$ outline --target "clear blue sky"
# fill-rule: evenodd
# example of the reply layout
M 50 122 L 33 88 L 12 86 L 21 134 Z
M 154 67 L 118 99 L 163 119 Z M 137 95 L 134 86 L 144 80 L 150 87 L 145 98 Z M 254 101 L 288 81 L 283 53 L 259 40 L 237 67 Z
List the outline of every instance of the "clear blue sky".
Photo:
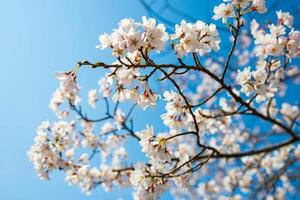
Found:
M 38 199 L 49 200 L 114 199 L 121 196 L 125 199 L 131 199 L 129 191 L 106 193 L 100 188 L 96 189 L 92 195 L 87 197 L 75 186 L 69 187 L 63 179 L 64 178 L 60 173 L 54 174 L 52 180 L 47 182 L 39 180 L 34 171 L 32 165 L 28 160 L 26 153 L 28 149 L 32 144 L 36 128 L 43 119 L 53 119 L 53 115 L 48 108 L 49 101 L 52 93 L 58 84 L 54 77 L 54 72 L 71 69 L 76 62 L 85 59 L 94 60 L 111 61 L 109 52 L 100 52 L 94 48 L 98 41 L 99 33 L 108 32 L 115 27 L 120 19 L 127 17 L 138 19 L 147 13 L 138 0 L 28 0 L 2 0 L 0 4 L 0 22 L 1 26 L 0 37 L 0 54 L 1 62 L 0 67 L 1 71 L 0 86 L 1 90 L 0 103 L 1 112 L 0 119 L 0 153 L 0 200 L 33 200 Z M 199 6 L 199 0 L 189 1 L 176 0 L 173 4 L 196 18 L 199 17 L 204 20 L 212 15 L 205 6 Z M 95 87 L 100 74 L 82 72 L 82 79 Z

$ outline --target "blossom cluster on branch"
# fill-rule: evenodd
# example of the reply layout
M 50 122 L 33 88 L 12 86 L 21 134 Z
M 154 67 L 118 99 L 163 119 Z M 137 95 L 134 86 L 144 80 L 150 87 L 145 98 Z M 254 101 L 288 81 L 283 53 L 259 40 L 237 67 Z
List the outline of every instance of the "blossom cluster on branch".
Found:
M 216 25 L 198 21 L 190 23 L 183 20 L 175 26 L 175 33 L 167 33 L 165 25 L 157 23 L 155 19 L 143 17 L 141 23 L 130 18 L 122 19 L 113 33 L 100 35 L 98 49 L 111 49 L 115 60 L 112 64 L 84 61 L 78 62 L 75 68 L 68 72 L 56 73 L 61 86 L 53 93 L 49 107 L 56 114 L 57 120 L 52 123 L 45 121 L 38 127 L 34 145 L 28 150 L 28 155 L 40 179 L 49 179 L 50 173 L 56 169 L 65 172 L 65 180 L 71 185 L 78 185 L 84 193 L 89 194 L 99 185 L 109 192 L 117 187 L 134 187 L 133 196 L 135 200 L 146 199 L 159 199 L 164 192 L 168 191 L 177 199 L 286 199 L 298 194 L 296 188 L 300 183 L 300 126 L 299 122 L 300 112 L 299 105 L 285 99 L 290 87 L 295 88 L 300 81 L 300 73 L 294 62 L 300 55 L 300 31 L 293 29 L 293 18 L 289 13 L 281 11 L 276 12 L 277 18 L 275 22 L 261 23 L 256 20 L 247 21 L 247 13 L 264 14 L 267 10 L 264 0 L 226 0 L 214 8 L 213 20 L 221 19 L 230 34 L 231 48 L 222 50 L 221 36 Z M 78 85 L 78 71 L 85 67 L 108 69 L 105 74 L 99 81 L 99 88 L 88 91 L 87 102 L 92 109 L 97 109 L 102 102 L 104 110 L 100 118 L 91 118 L 82 110 L 81 89 Z M 159 131 L 160 126 L 146 122 L 143 130 L 134 130 L 134 109 L 155 109 L 157 104 L 165 104 L 165 112 L 158 117 L 166 127 L 168 131 Z M 163 51 L 167 45 L 171 47 L 174 59 L 173 63 L 158 63 L 153 57 Z M 129 155 L 126 143 L 130 140 L 136 141 L 136 146 L 146 157 L 138 162 L 132 162 L 134 155 Z M 169 86 L 158 89 L 155 84 L 161 85 L 167 81 Z M 124 107 L 122 102 L 128 102 Z

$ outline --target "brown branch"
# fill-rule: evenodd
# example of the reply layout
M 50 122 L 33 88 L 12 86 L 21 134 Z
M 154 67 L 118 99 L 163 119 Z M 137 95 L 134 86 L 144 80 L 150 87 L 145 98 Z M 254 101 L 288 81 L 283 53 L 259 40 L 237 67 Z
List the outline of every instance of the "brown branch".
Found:
M 238 9 L 237 13 L 238 15 L 236 19 L 237 25 L 238 26 L 234 29 L 235 33 L 234 34 L 233 33 L 234 39 L 233 43 L 226 60 L 225 64 L 224 69 L 221 80 L 223 81 L 225 77 L 227 70 L 228 66 L 236 46 L 238 39 L 240 29 L 242 25 L 242 23 L 240 21 L 241 13 L 240 15 L 240 10 Z
M 281 148 L 289 145 L 300 141 L 300 138 L 296 137 L 298 138 L 291 138 L 288 140 L 284 142 L 270 146 L 260 149 L 256 150 L 244 151 L 245 152 L 229 153 L 230 154 L 224 153 L 220 153 L 213 156 L 213 158 L 226 158 L 224 159 L 233 158 L 240 158 L 242 157 L 255 155 L 264 153 L 268 153 Z M 197 159 L 204 159 L 208 157 L 210 155 L 201 155 L 203 156 L 198 156 Z

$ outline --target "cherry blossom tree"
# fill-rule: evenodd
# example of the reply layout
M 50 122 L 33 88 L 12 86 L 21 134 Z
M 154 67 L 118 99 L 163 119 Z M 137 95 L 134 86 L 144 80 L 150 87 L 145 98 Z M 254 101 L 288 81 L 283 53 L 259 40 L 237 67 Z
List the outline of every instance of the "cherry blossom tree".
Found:
M 268 11 L 265 0 L 227 0 L 215 6 L 213 19 L 222 21 L 224 29 L 231 35 L 222 39 L 217 26 L 199 20 L 193 23 L 184 20 L 174 26 L 174 32 L 168 32 L 165 25 L 159 23 L 153 18 L 142 17 L 141 23 L 129 18 L 123 19 L 111 33 L 100 35 L 98 49 L 111 49 L 115 61 L 111 63 L 84 61 L 78 62 L 72 71 L 56 73 L 56 76 L 60 83 L 59 88 L 54 91 L 49 107 L 57 115 L 57 121 L 53 122 L 45 121 L 38 127 L 35 142 L 28 152 L 28 157 L 33 164 L 37 174 L 42 179 L 48 179 L 52 171 L 59 170 L 65 172 L 65 181 L 71 185 L 78 185 L 84 193 L 90 194 L 98 185 L 111 192 L 116 186 L 134 188 L 133 199 L 159 199 L 164 192 L 169 191 L 175 199 L 286 199 L 299 196 L 297 189 L 300 185 L 300 127 L 299 120 L 300 114 L 299 105 L 285 98 L 289 92 L 293 92 L 300 81 L 300 73 L 295 61 L 300 55 L 300 32 L 294 28 L 293 16 L 282 10 L 276 12 L 277 19 L 261 22 L 257 19 L 247 20 L 247 14 L 262 15 Z M 146 117 L 143 129 L 135 130 L 134 125 L 134 110 L 138 109 L 142 111 L 156 108 L 157 104 L 165 105 L 165 112 L 156 118 L 165 125 L 166 130 L 159 130 L 160 126 L 148 123 Z M 86 94 L 82 94 L 78 72 L 84 68 L 101 69 L 106 73 L 99 81 L 99 87 L 91 90 Z M 92 110 L 97 108 L 101 104 L 105 109 L 100 118 L 91 118 L 82 108 L 80 98 L 85 95 Z M 130 139 L 136 143 L 137 150 L 143 152 L 146 158 L 134 163 L 125 146 Z M 170 48 L 172 54 L 168 63 L 157 61 L 156 56 L 164 52 L 166 48 Z M 221 44 L 229 42 L 231 46 L 228 50 L 221 50 Z

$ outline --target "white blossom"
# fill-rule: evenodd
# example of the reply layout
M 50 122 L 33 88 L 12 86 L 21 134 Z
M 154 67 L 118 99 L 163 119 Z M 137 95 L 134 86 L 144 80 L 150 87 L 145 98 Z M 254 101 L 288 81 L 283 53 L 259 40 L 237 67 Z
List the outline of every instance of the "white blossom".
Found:
M 146 19 L 148 18 L 144 16 L 142 18 L 143 23 L 142 25 L 145 31 L 143 36 L 144 40 L 145 43 L 152 49 L 159 51 L 163 50 L 165 48 L 165 44 L 168 39 L 169 39 L 168 34 L 164 25 L 162 24 L 157 24 L 155 19 L 154 18 L 150 18 Z
M 215 25 L 213 24 L 208 25 L 201 21 L 198 21 L 194 24 L 190 23 L 186 23 L 186 21 L 182 20 L 180 25 L 177 24 L 175 27 L 175 33 L 171 37 L 172 40 L 175 41 L 174 49 L 178 57 L 181 57 L 189 53 L 194 53 L 198 52 L 203 55 L 211 51 L 212 48 L 215 52 L 219 50 L 219 45 L 220 41 L 218 32 Z
M 94 108 L 95 108 L 96 104 L 96 103 L 98 100 L 97 93 L 97 89 L 92 89 L 94 90 L 90 90 L 88 94 L 88 101 L 90 105 Z
M 258 12 L 258 13 L 263 14 L 267 12 L 267 11 L 265 0 L 253 0 L 252 4 L 251 9 Z
M 238 83 L 242 85 L 246 83 L 251 79 L 251 68 L 249 67 L 245 67 L 243 70 L 243 71 L 238 70 L 238 73 L 236 79 Z
M 290 28 L 293 26 L 293 16 L 292 16 L 287 12 L 283 12 L 280 10 L 281 11 L 277 11 L 276 13 L 279 23 L 280 24 L 284 25 Z
M 221 3 L 221 4 L 213 8 L 215 9 L 213 10 L 215 15 L 213 17 L 214 20 L 217 20 L 222 18 L 222 22 L 225 23 L 227 23 L 227 18 L 233 17 L 234 16 L 234 12 L 233 5 L 231 4 L 227 4 Z

